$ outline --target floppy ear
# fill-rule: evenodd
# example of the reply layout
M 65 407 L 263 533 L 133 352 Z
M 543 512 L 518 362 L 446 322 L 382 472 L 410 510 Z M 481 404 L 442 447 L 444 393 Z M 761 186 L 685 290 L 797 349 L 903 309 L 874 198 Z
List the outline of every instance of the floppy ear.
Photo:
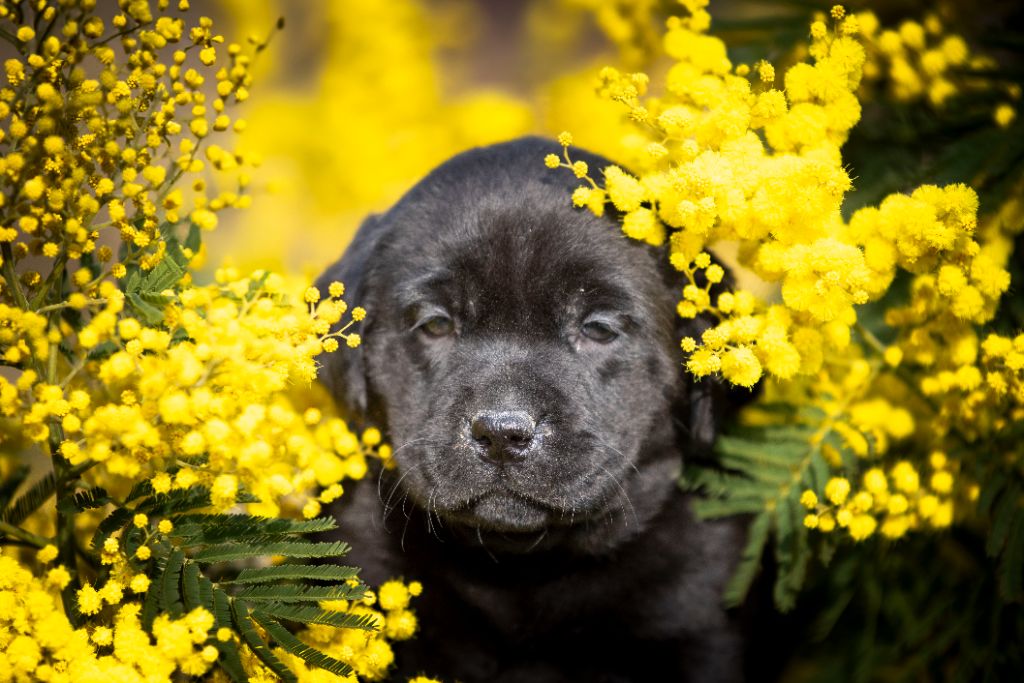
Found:
M 327 269 L 317 280 L 315 285 L 323 297 L 327 296 L 330 283 L 340 280 L 345 286 L 345 300 L 352 306 L 364 306 L 367 310 L 367 315 L 362 324 L 363 333 L 369 328 L 374 309 L 367 281 L 372 265 L 374 252 L 385 230 L 385 224 L 378 215 L 371 215 L 364 220 L 353 239 L 341 258 Z M 343 348 L 320 357 L 321 365 L 318 374 L 319 380 L 345 409 L 349 417 L 361 421 L 367 414 L 368 390 L 365 370 L 364 347 L 360 346 L 354 349 Z

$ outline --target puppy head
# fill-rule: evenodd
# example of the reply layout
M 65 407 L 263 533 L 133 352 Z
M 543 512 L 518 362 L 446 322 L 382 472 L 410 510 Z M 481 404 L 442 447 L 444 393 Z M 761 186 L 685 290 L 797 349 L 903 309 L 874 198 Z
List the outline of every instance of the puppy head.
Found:
M 319 287 L 340 279 L 349 287 L 348 299 L 368 308 L 362 348 L 328 355 L 320 376 L 352 414 L 386 426 L 403 487 L 416 503 L 453 524 L 507 535 L 581 526 L 624 510 L 657 483 L 670 479 L 680 463 L 673 414 L 682 403 L 700 420 L 714 421 L 708 385 L 695 392 L 682 373 L 675 308 L 679 284 L 672 281 L 662 252 L 624 237 L 615 219 L 572 208 L 568 198 L 577 181 L 562 170 L 545 169 L 540 159 L 558 145 L 540 139 L 525 139 L 463 153 L 437 168 L 384 215 L 368 218 L 343 258 L 322 276 Z M 691 447 L 703 448 L 714 435 L 704 423 L 688 425 Z M 599 169 L 610 162 L 577 150 L 573 156 Z

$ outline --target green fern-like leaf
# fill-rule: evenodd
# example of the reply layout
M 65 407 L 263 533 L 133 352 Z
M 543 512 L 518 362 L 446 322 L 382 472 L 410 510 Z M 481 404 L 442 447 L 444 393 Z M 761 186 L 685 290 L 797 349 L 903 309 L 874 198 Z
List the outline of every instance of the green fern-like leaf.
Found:
M 233 629 L 233 617 L 229 598 L 222 590 L 216 589 L 206 577 L 200 577 L 200 591 L 204 596 L 208 591 L 212 605 L 212 612 L 215 618 L 214 628 L 218 630 L 222 628 Z M 214 644 L 220 655 L 218 662 L 235 683 L 247 683 L 248 679 L 242 664 L 238 646 L 234 639 L 222 640 L 214 638 Z
M 358 569 L 334 565 L 307 566 L 296 562 L 302 559 L 336 559 L 349 551 L 346 543 L 310 541 L 307 536 L 337 528 L 334 518 L 294 520 L 210 513 L 210 493 L 202 485 L 157 495 L 149 485 L 136 487 L 129 495 L 130 504 L 115 509 L 99 526 L 92 545 L 99 548 L 110 536 L 121 532 L 126 551 L 147 541 L 154 555 L 150 561 L 152 582 L 143 603 L 142 622 L 149 630 L 159 613 L 175 617 L 202 606 L 215 616 L 215 631 L 227 627 L 235 636 L 224 641 L 211 637 L 209 642 L 218 649 L 220 666 L 237 683 L 247 680 L 239 643 L 244 643 L 262 663 L 284 680 L 296 680 L 293 674 L 271 648 L 271 642 L 311 664 L 335 672 L 351 672 L 349 666 L 307 645 L 289 632 L 283 623 L 320 624 L 366 630 L 378 628 L 373 616 L 323 610 L 317 603 L 328 600 L 356 600 L 363 597 L 367 588 L 356 580 Z M 132 523 L 139 511 L 174 521 L 173 529 L 152 541 Z M 238 568 L 231 564 L 239 560 L 267 562 L 271 556 L 284 556 L 287 563 L 275 566 Z M 95 491 L 84 502 L 99 501 L 102 493 Z M 270 634 L 270 641 L 261 636 L 257 623 Z
M 72 514 L 105 506 L 112 501 L 111 500 L 106 490 L 101 487 L 94 487 L 86 489 L 77 490 L 72 497 L 65 499 L 59 504 L 66 513 Z
M 0 480 L 0 510 L 5 510 L 8 504 L 11 500 L 16 492 L 26 480 L 32 470 L 28 465 L 22 464 L 13 468 L 7 476 Z
M 168 517 L 179 515 L 192 511 L 204 510 L 211 506 L 211 499 L 209 489 L 201 485 L 195 485 L 186 489 L 173 490 L 165 494 L 154 494 L 150 488 L 148 494 L 144 487 L 139 489 L 140 502 L 138 502 L 135 511 L 157 516 Z M 240 491 L 236 499 L 239 503 L 259 502 L 257 498 L 244 491 Z
M 263 556 L 278 555 L 296 558 L 325 558 L 343 556 L 348 552 L 349 546 L 343 542 L 315 542 L 295 540 L 293 541 L 279 541 L 255 544 L 241 543 L 226 543 L 208 546 L 195 553 L 194 560 L 205 563 L 227 562 Z
M 333 518 L 325 517 L 309 520 L 277 519 L 243 515 L 190 514 L 172 518 L 175 526 L 173 536 L 180 539 L 188 545 L 220 543 L 226 541 L 236 542 L 252 538 L 319 533 L 335 529 L 338 525 Z
M 276 618 L 306 624 L 319 624 L 333 626 L 340 628 L 349 628 L 372 631 L 378 628 L 377 619 L 371 615 L 325 610 L 318 607 L 281 603 L 270 602 L 259 606 L 259 612 Z
M 803 583 L 812 554 L 798 497 L 805 487 L 820 490 L 828 476 L 828 467 L 821 455 L 813 426 L 798 423 L 794 424 L 741 429 L 730 435 L 720 437 L 716 446 L 723 472 L 687 474 L 687 486 L 703 491 L 706 497 L 695 505 L 695 512 L 703 518 L 753 514 L 747 542 L 736 570 L 726 588 L 724 599 L 732 607 L 744 600 L 761 565 L 763 555 L 770 542 L 776 559 L 777 575 L 773 591 L 776 606 L 783 611 L 792 609 Z
M 269 646 L 259 635 L 251 618 L 247 607 L 235 601 L 231 607 L 234 627 L 236 631 L 257 658 L 280 678 L 287 683 L 297 683 L 297 677 L 271 650 Z
M 235 593 L 234 598 L 250 602 L 317 602 L 327 600 L 349 600 L 360 599 L 365 596 L 365 588 L 359 585 L 355 586 L 343 584 L 332 586 L 275 585 L 271 586 L 260 585 L 247 587 Z
M 292 654 L 301 658 L 311 665 L 324 669 L 339 676 L 348 676 L 353 671 L 351 666 L 322 652 L 308 645 L 297 638 L 286 628 L 275 620 L 259 613 L 255 612 L 252 616 L 267 632 L 270 637 L 281 647 Z
M 18 525 L 38 509 L 54 494 L 56 487 L 56 476 L 50 472 L 31 486 L 26 492 L 19 497 L 3 512 L 2 519 L 9 524 Z
M 741 604 L 746 597 L 760 567 L 761 561 L 771 528 L 771 516 L 766 512 L 762 512 L 753 521 L 748 530 L 747 542 L 742 553 L 740 561 L 725 589 L 723 597 L 726 605 L 732 607 Z
M 212 613 L 212 605 L 204 604 L 200 591 L 200 570 L 198 565 L 193 562 L 188 562 L 183 565 L 181 583 L 182 593 L 184 600 L 185 608 L 190 611 L 198 607 L 203 607 L 209 609 Z
M 180 582 L 185 560 L 184 552 L 180 549 L 174 549 L 170 554 L 160 582 L 160 609 L 174 617 L 180 616 L 184 610 Z
M 1000 474 L 985 487 L 979 499 L 978 511 L 990 513 L 991 522 L 985 548 L 987 555 L 998 559 L 999 590 L 1003 598 L 1009 601 L 1020 600 L 1024 595 L 1024 487 L 1015 474 Z
M 268 567 L 243 569 L 233 581 L 221 582 L 221 585 L 233 583 L 238 584 L 275 582 L 281 580 L 322 581 L 341 582 L 356 578 L 359 572 L 358 568 L 334 565 L 316 565 L 285 564 Z

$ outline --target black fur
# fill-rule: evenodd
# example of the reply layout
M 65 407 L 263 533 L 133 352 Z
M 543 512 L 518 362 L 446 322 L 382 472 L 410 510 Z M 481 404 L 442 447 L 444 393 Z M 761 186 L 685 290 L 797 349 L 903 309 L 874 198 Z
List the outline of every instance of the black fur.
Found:
M 572 173 L 544 168 L 543 155 L 559 151 L 556 142 L 528 138 L 462 153 L 433 171 L 385 214 L 367 219 L 343 258 L 322 276 L 318 287 L 339 279 L 348 286 L 347 301 L 367 307 L 363 347 L 326 356 L 322 377 L 353 421 L 381 425 L 395 449 L 396 470 L 357 485 L 334 510 L 341 520 L 340 535 L 353 545 L 351 560 L 371 584 L 398 576 L 422 581 L 427 590 L 416 603 L 422 632 L 398 648 L 399 676 L 421 672 L 461 681 L 733 681 L 741 679 L 740 640 L 729 615 L 719 606 L 722 588 L 738 556 L 743 534 L 736 521 L 700 522 L 690 512 L 690 499 L 675 486 L 683 457 L 706 457 L 725 407 L 723 390 L 710 380 L 694 384 L 683 371 L 677 339 L 700 331 L 673 313 L 681 285 L 662 252 L 624 237 L 613 215 L 600 218 L 571 206 Z M 596 171 L 610 162 L 578 149 L 573 153 Z

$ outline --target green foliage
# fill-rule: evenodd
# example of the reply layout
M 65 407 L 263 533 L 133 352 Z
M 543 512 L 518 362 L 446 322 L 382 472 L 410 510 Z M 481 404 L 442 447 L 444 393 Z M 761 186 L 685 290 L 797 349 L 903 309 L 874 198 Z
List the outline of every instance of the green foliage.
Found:
M 1004 600 L 987 563 L 982 541 L 972 534 L 958 533 L 907 538 L 897 553 L 887 543 L 876 541 L 865 542 L 856 553 L 842 553 L 807 591 L 806 600 L 820 606 L 807 625 L 807 639 L 813 643 L 816 656 L 805 661 L 809 673 L 804 680 L 838 683 L 917 680 L 992 681 L 1015 680 L 1024 665 L 1020 644 L 1024 639 L 1024 605 Z
M 828 442 L 817 437 L 813 417 L 822 418 L 814 410 L 801 411 L 806 422 L 798 426 L 783 425 L 742 429 L 719 439 L 716 445 L 722 471 L 688 470 L 684 484 L 685 488 L 702 490 L 709 496 L 697 503 L 695 510 L 704 519 L 740 514 L 753 516 L 740 563 L 726 589 L 725 600 L 730 607 L 743 602 L 758 571 L 765 548 L 772 548 L 778 571 L 773 591 L 775 603 L 780 610 L 787 611 L 793 608 L 803 583 L 812 553 L 807 531 L 802 522 L 804 511 L 798 499 L 804 489 L 822 490 L 828 477 L 828 467 L 820 452 L 821 444 Z
M 1024 476 L 1019 468 L 1007 467 L 1006 454 L 1012 454 L 1021 436 L 1021 428 L 1017 427 L 1004 439 L 988 445 L 979 452 L 980 470 L 976 475 L 981 484 L 976 512 L 985 525 L 987 533 L 984 548 L 987 557 L 996 561 L 999 592 L 1004 600 L 1024 603 Z
M 126 553 L 132 556 L 144 541 L 153 552 L 146 561 L 132 560 L 152 579 L 143 604 L 141 619 L 147 629 L 160 613 L 176 618 L 200 606 L 215 616 L 214 634 L 225 627 L 233 636 L 225 641 L 211 635 L 209 643 L 219 649 L 219 664 L 235 683 L 248 680 L 238 648 L 243 645 L 284 681 L 297 681 L 296 676 L 273 651 L 275 647 L 296 655 L 311 665 L 339 675 L 350 675 L 352 667 L 302 642 L 284 624 L 327 624 L 340 628 L 375 630 L 378 626 L 374 616 L 322 609 L 318 603 L 330 600 L 361 600 L 367 589 L 358 579 L 358 569 L 333 564 L 307 565 L 296 562 L 301 559 L 337 560 L 349 550 L 345 543 L 310 540 L 307 536 L 336 529 L 334 518 L 295 520 L 209 512 L 210 492 L 200 485 L 163 494 L 155 493 L 149 483 L 136 486 L 123 503 L 114 507 L 99 526 L 91 544 L 100 550 L 106 540 L 119 534 Z M 89 507 L 110 499 L 98 488 L 76 493 L 74 505 Z M 141 512 L 151 516 L 142 530 L 134 524 L 135 516 Z M 161 519 L 171 522 L 174 528 L 164 532 L 158 531 Z M 270 565 L 270 557 L 284 557 L 282 564 Z M 250 566 L 239 567 L 237 561 L 245 559 Z M 255 562 L 268 566 L 251 566 Z
M 171 288 L 183 278 L 188 270 L 189 260 L 184 249 L 194 252 L 199 248 L 200 234 L 198 226 L 191 225 L 186 239 L 182 241 L 178 239 L 174 225 L 165 224 L 161 231 L 167 246 L 166 256 L 148 272 L 136 266 L 131 268 L 125 280 L 124 291 L 127 303 L 142 322 L 148 325 L 154 325 L 163 321 L 163 309 L 171 299 L 164 292 Z
M 974 455 L 950 454 L 966 462 L 977 462 L 981 494 L 975 508 L 953 533 L 919 533 L 894 542 L 879 536 L 840 548 L 836 534 L 809 533 L 803 526 L 799 493 L 807 488 L 821 493 L 829 472 L 820 450 L 826 443 L 840 449 L 839 439 L 828 431 L 824 415 L 813 411 L 787 412 L 785 407 L 766 405 L 784 424 L 734 429 L 718 441 L 719 469 L 690 468 L 682 484 L 705 495 L 694 507 L 699 516 L 710 518 L 737 514 L 751 516 L 746 545 L 723 600 L 732 607 L 744 601 L 760 573 L 773 580 L 773 600 L 780 611 L 796 610 L 786 641 L 814 643 L 797 657 L 804 672 L 795 680 L 857 682 L 918 680 L 1003 681 L 1024 668 L 1024 592 L 1024 487 L 1019 470 L 1007 466 L 1007 454 L 1018 448 L 1020 427 L 983 447 L 965 445 Z M 858 463 L 851 461 L 845 465 L 852 472 Z

